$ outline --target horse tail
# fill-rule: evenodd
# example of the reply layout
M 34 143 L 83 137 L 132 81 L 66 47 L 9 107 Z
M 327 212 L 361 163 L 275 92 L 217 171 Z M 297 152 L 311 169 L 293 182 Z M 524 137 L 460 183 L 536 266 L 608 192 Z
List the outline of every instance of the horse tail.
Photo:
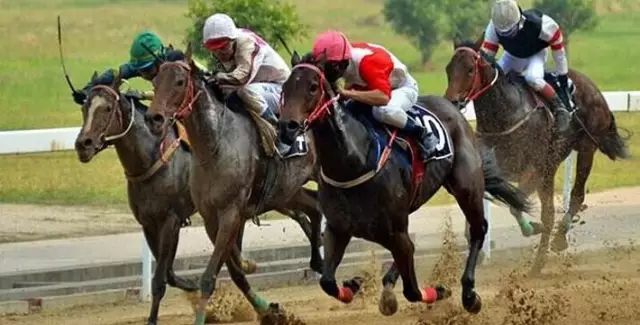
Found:
M 497 200 L 521 212 L 529 212 L 532 206 L 525 193 L 510 183 L 504 178 L 496 160 L 493 149 L 485 148 L 485 150 L 481 150 L 483 172 L 485 183 L 485 191 L 491 194 Z
M 609 112 L 611 119 L 611 123 L 608 130 L 606 134 L 598 139 L 599 141 L 599 150 L 609 157 L 612 160 L 629 158 L 630 156 L 626 142 L 630 136 L 630 135 L 624 138 L 619 134 L 618 129 L 616 125 L 615 118 L 612 112 Z M 629 131 L 626 132 L 630 133 Z

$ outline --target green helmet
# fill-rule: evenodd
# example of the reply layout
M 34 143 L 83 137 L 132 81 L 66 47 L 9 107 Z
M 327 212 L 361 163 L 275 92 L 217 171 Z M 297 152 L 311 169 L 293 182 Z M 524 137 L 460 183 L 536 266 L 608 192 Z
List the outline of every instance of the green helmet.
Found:
M 136 36 L 130 48 L 130 63 L 135 69 L 139 70 L 144 69 L 152 65 L 155 61 L 154 55 L 160 57 L 163 55 L 164 45 L 158 36 L 154 32 L 145 31 Z M 149 52 L 153 52 L 153 55 Z

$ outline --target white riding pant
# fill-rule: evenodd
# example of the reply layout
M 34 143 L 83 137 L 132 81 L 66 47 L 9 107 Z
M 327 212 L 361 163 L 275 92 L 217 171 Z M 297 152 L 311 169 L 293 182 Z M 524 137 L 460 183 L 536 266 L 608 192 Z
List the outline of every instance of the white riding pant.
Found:
M 397 128 L 404 128 L 408 117 L 406 113 L 409 110 L 417 103 L 419 90 L 417 82 L 409 74 L 401 87 L 392 90 L 390 100 L 386 106 L 377 106 L 372 108 L 373 117 L 379 121 Z
M 263 115 L 268 108 L 273 114 L 278 114 L 280 101 L 282 90 L 282 85 L 274 83 L 268 83 L 256 82 L 244 86 L 238 90 L 238 96 L 242 99 L 249 109 L 256 111 L 259 111 L 260 115 Z
M 528 84 L 537 91 L 541 91 L 547 84 L 544 79 L 545 69 L 545 65 L 548 55 L 548 50 L 546 49 L 529 58 L 519 58 L 512 55 L 505 51 L 498 63 L 505 73 L 512 71 L 519 73 L 523 76 Z

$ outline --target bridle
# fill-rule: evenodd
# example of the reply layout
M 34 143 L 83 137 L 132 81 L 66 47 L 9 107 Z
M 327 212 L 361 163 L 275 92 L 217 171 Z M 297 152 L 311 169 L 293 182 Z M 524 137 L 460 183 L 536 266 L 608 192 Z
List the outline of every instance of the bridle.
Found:
M 301 69 L 309 69 L 315 72 L 318 76 L 320 80 L 320 99 L 310 114 L 303 122 L 302 126 L 304 133 L 310 128 L 312 124 L 325 118 L 326 116 L 331 114 L 331 109 L 339 98 L 339 95 L 334 95 L 330 85 L 322 70 L 313 64 L 306 63 L 302 63 L 294 66 L 292 70 Z
M 133 98 L 130 101 L 131 107 L 130 120 L 128 126 L 121 133 L 109 136 L 105 134 L 109 129 L 116 119 L 120 127 L 124 129 L 124 124 L 123 119 L 122 112 L 120 108 L 120 94 L 112 88 L 108 86 L 104 85 L 97 85 L 92 87 L 90 91 L 103 90 L 113 96 L 118 107 L 113 109 L 110 114 L 108 122 L 104 132 L 101 136 L 104 142 L 104 146 L 102 149 L 106 148 L 109 144 L 109 143 L 119 139 L 127 135 L 131 129 L 133 125 L 134 119 L 134 112 L 135 108 Z
M 472 85 L 465 97 L 463 102 L 464 106 L 468 103 L 477 99 L 483 95 L 495 85 L 498 79 L 499 75 L 499 71 L 497 67 L 494 67 L 494 73 L 495 75 L 492 81 L 488 85 L 483 85 L 483 81 L 481 71 L 491 64 L 485 61 L 480 53 L 469 47 L 461 47 L 455 50 L 455 54 L 458 54 L 460 52 L 467 52 L 471 53 L 474 57 L 474 69 Z
M 192 113 L 192 109 L 193 105 L 198 98 L 201 94 L 202 90 L 195 91 L 195 83 L 191 74 L 191 66 L 183 61 L 175 61 L 171 62 L 165 62 L 160 66 L 160 70 L 166 69 L 171 66 L 177 66 L 183 69 L 187 72 L 188 77 L 187 77 L 185 94 L 182 102 L 176 111 L 173 115 L 171 119 L 174 123 L 176 119 L 177 120 L 182 120 L 188 117 Z

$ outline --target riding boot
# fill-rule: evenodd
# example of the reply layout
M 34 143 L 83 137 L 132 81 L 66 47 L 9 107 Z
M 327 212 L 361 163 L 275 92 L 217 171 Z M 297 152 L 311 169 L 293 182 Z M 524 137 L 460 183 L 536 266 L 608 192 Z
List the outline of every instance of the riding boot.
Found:
M 436 148 L 439 140 L 437 138 L 432 132 L 425 128 L 419 125 L 412 119 L 408 117 L 405 127 L 402 129 L 416 136 L 418 140 L 418 145 L 420 148 L 422 161 L 426 161 L 436 152 Z
M 571 120 L 571 116 L 570 112 L 566 108 L 564 103 L 558 95 L 553 97 L 550 103 L 552 108 L 555 119 L 556 125 L 556 129 L 559 134 L 565 134 L 569 129 Z

